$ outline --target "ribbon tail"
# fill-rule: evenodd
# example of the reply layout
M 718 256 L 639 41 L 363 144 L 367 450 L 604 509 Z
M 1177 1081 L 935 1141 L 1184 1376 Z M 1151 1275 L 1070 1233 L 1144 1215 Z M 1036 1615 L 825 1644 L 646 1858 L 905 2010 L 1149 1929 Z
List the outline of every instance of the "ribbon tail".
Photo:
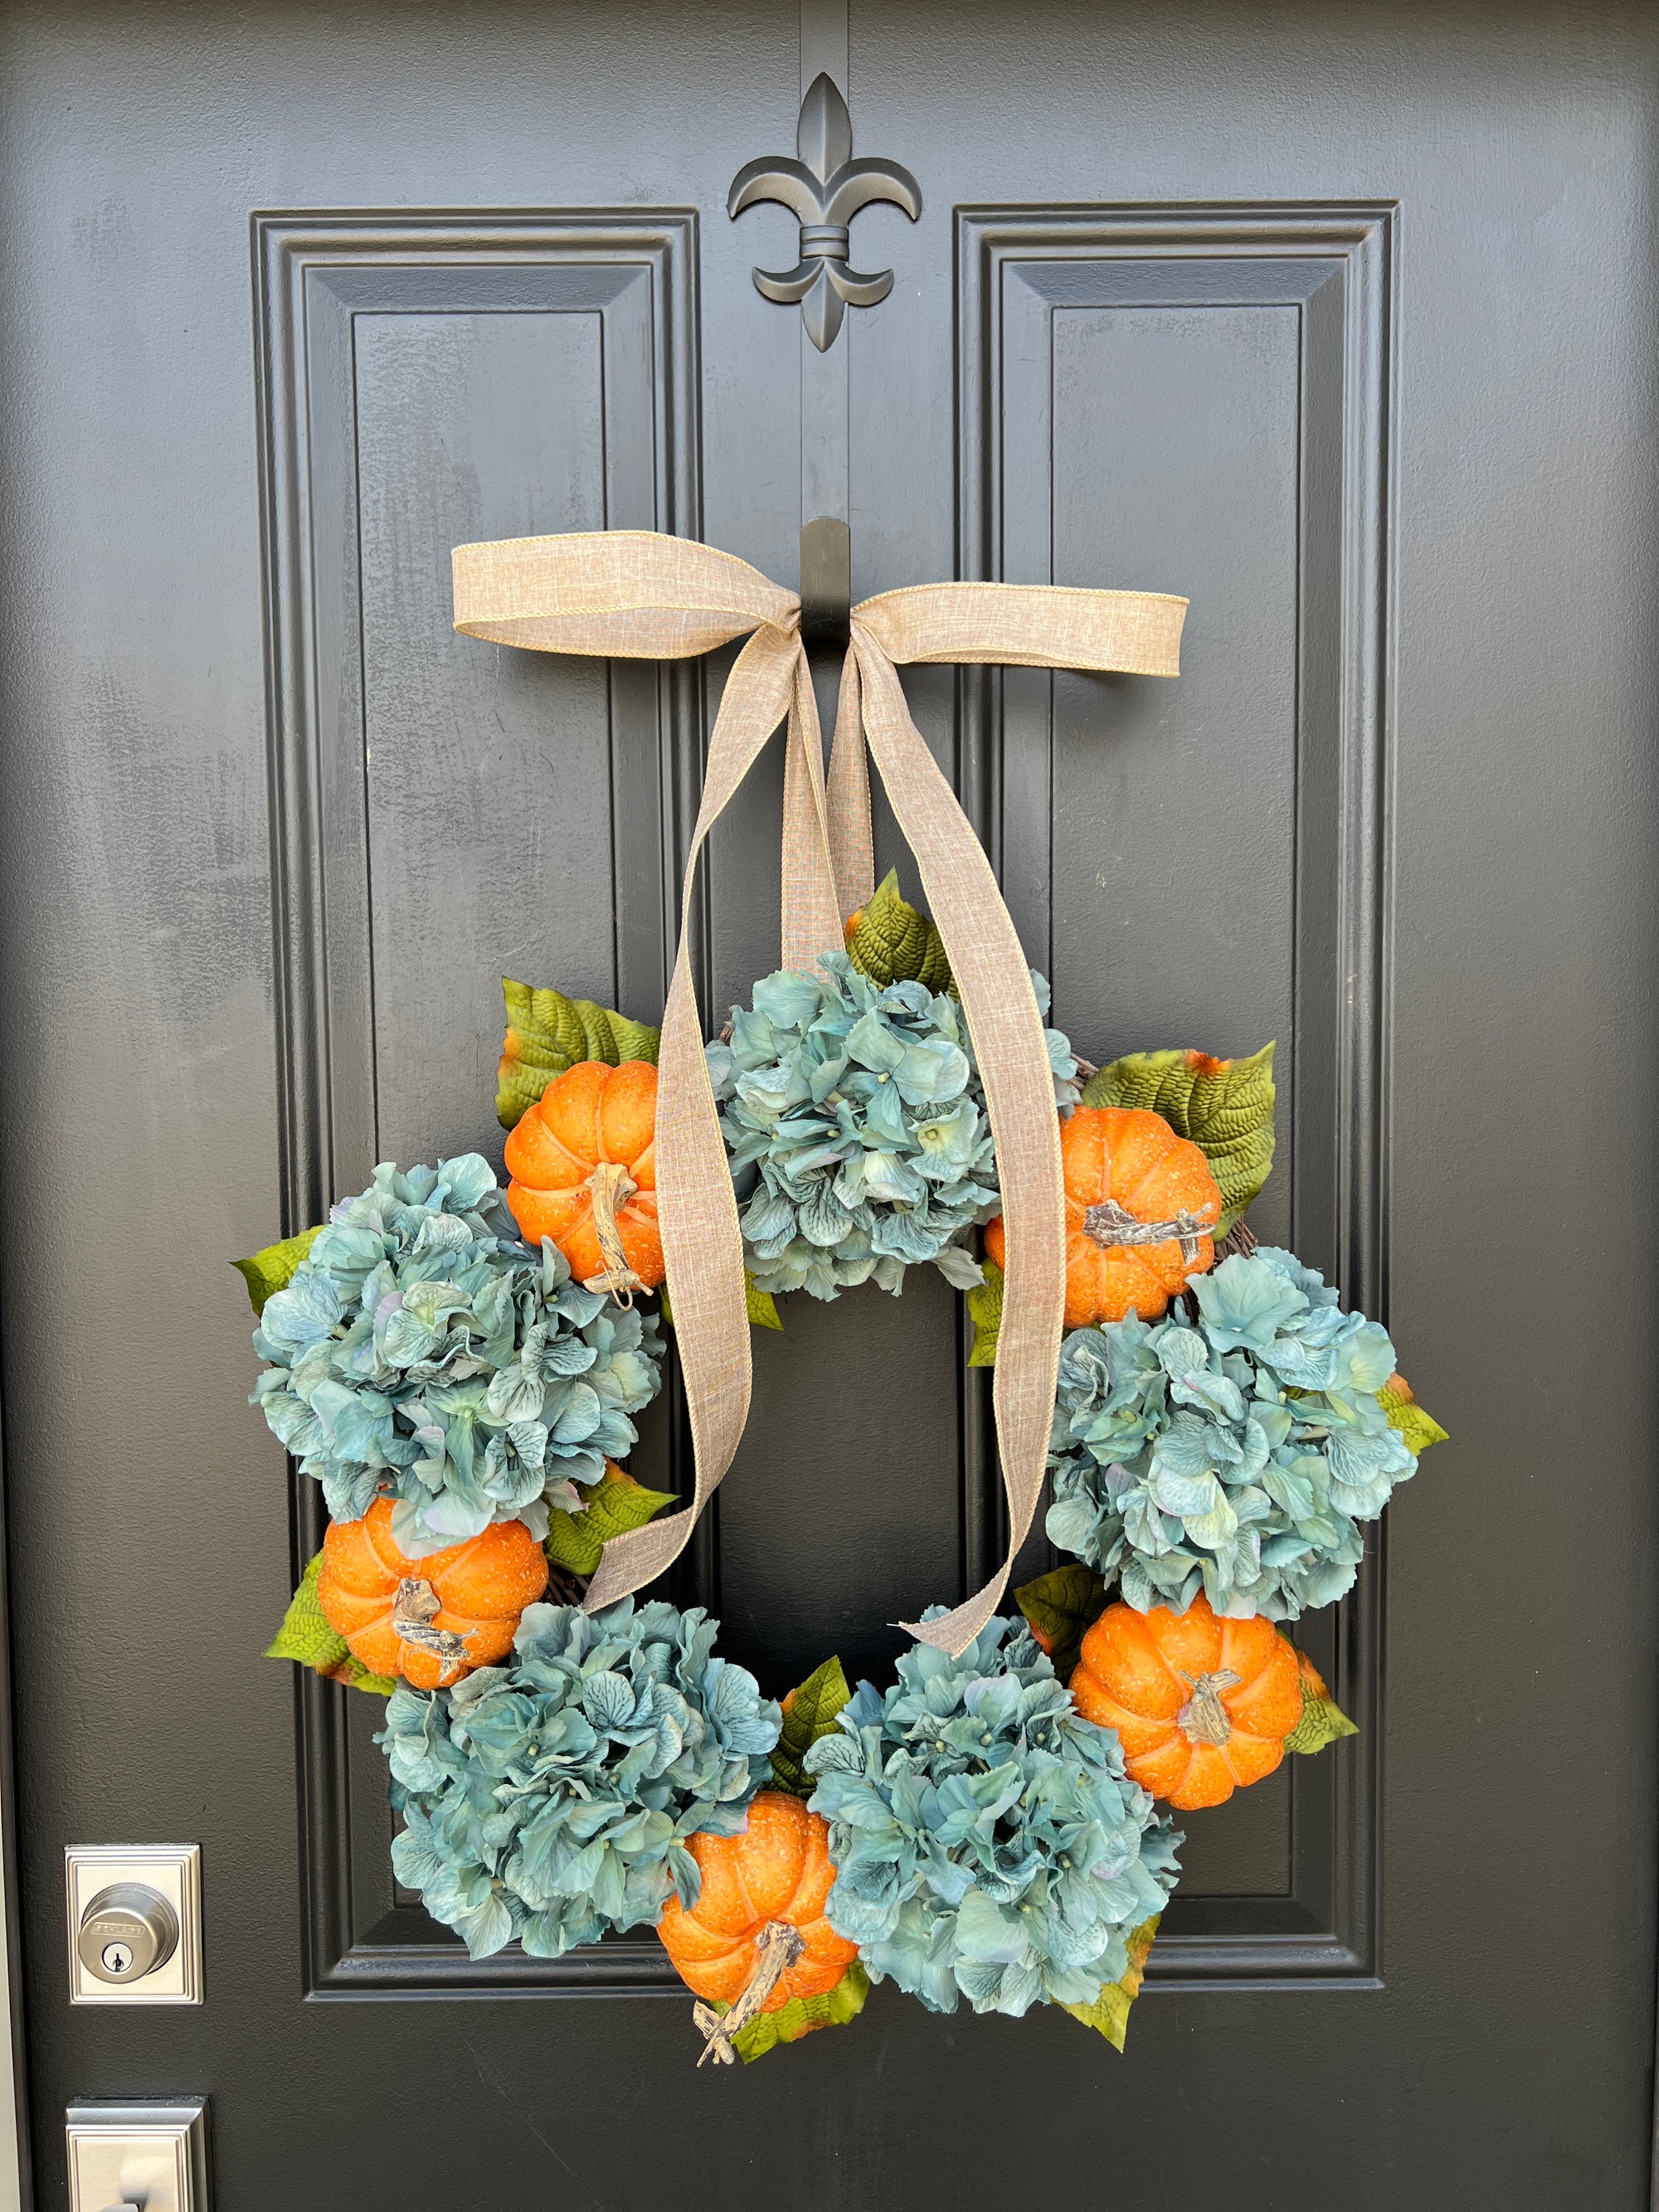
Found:
M 611 1539 L 585 1597 L 584 1611 L 595 1613 L 655 1580 L 681 1553 L 707 1502 L 729 1468 L 746 1424 L 752 1381 L 740 1226 L 735 1195 L 704 1052 L 703 1030 L 690 961 L 690 921 L 697 861 L 709 831 L 790 707 L 801 649 L 793 631 L 768 627 L 749 640 L 732 666 L 710 740 L 702 801 L 689 849 L 683 893 L 679 945 L 665 1012 L 659 1049 L 656 1136 L 659 1218 L 694 1449 L 694 1494 L 686 1510 Z
M 855 621 L 865 729 L 898 823 L 909 845 L 953 971 L 977 1061 L 996 1150 L 1006 1237 L 1003 1312 L 993 1398 L 1011 1533 L 1007 1554 L 997 1576 L 962 1605 L 933 1622 L 903 1625 L 921 1641 L 956 1654 L 993 1616 L 1034 1516 L 1046 1472 L 1065 1301 L 1065 1218 L 1058 1120 L 1045 1038 L 1024 952 L 985 854 L 944 775 L 909 717 L 896 672 L 883 647 Z

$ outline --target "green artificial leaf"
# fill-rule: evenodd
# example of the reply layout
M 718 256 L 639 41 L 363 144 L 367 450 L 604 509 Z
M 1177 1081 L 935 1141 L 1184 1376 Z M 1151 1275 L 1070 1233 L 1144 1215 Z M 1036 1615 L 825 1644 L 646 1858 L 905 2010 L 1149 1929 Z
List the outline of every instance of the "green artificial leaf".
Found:
M 951 972 L 937 927 L 900 896 L 896 871 L 890 871 L 866 906 L 853 915 L 847 925 L 847 949 L 854 966 L 882 988 L 900 981 L 918 980 L 936 994 L 953 988 Z
M 576 1486 L 585 1501 L 584 1510 L 574 1514 L 563 1509 L 552 1510 L 544 1549 L 551 1565 L 586 1578 L 596 1573 L 605 1543 L 622 1533 L 643 1526 L 676 1500 L 676 1494 L 652 1492 L 625 1475 L 608 1474 L 591 1486 Z
M 781 1332 L 782 1324 L 773 1295 L 758 1289 L 750 1271 L 744 1269 L 745 1303 L 748 1318 L 751 1325 Z M 673 1327 L 673 1316 L 666 1283 L 659 1292 L 660 1316 L 665 1325 Z
M 1080 1562 L 1070 1562 L 1024 1585 L 1015 1593 L 1017 1603 L 1060 1681 L 1068 1682 L 1079 1662 L 1083 1637 L 1104 1609 L 1108 1595 L 1106 1584 L 1096 1571 Z
M 819 1738 L 836 1731 L 836 1717 L 852 1694 L 838 1657 L 830 1657 L 784 1701 L 781 1735 L 770 1757 L 775 1787 L 799 1797 L 811 1796 L 817 1779 L 805 1769 L 805 1753 Z
M 1106 2038 L 1120 2053 L 1124 2050 L 1130 2008 L 1140 1990 L 1146 1962 L 1162 1915 L 1154 1915 L 1134 1930 L 1127 1940 L 1128 1966 L 1123 1977 L 1115 1984 L 1103 1986 L 1097 1999 L 1089 2006 L 1066 2005 L 1063 2009 Z
M 538 989 L 503 977 L 507 1024 L 498 1070 L 497 1115 L 501 1126 L 511 1130 L 556 1078 L 582 1060 L 598 1060 L 614 1066 L 629 1059 L 657 1063 L 660 1030 L 599 1006 L 591 1000 L 569 999 L 556 990 Z
M 320 1553 L 311 1560 L 290 1601 L 277 1635 L 263 1656 L 306 1666 L 327 1678 L 388 1697 L 396 1686 L 392 1680 L 374 1674 L 350 1654 L 345 1639 L 332 1628 L 322 1613 L 316 1589 L 325 1556 Z
M 1165 1051 L 1127 1055 L 1097 1072 L 1083 1090 L 1080 1103 L 1087 1108 L 1122 1107 L 1153 1110 L 1204 1152 L 1223 1198 L 1224 1210 L 1213 1234 L 1218 1242 L 1243 1214 L 1266 1182 L 1273 1158 L 1275 1088 L 1273 1077 L 1274 1042 L 1247 1059 L 1219 1060 L 1193 1051 Z
M 869 1979 L 860 1962 L 855 1959 L 832 1990 L 805 1998 L 792 1998 L 776 2012 L 759 2014 L 731 2039 L 732 2047 L 746 2065 L 781 2044 L 791 2043 L 819 2027 L 848 2023 L 861 2012 L 869 1991 Z M 727 2008 L 723 2005 L 716 2008 L 723 2013 Z
M 268 1298 L 286 1286 L 295 1275 L 324 1224 L 319 1224 L 266 1248 L 249 1258 L 232 1261 L 231 1264 L 243 1275 L 255 1316 L 258 1316 Z
M 1334 1741 L 1358 1735 L 1358 1726 L 1345 1716 L 1328 1694 L 1324 1681 L 1306 1655 L 1297 1649 L 1297 1653 L 1304 1704 L 1302 1718 L 1284 1741 L 1286 1751 L 1302 1754 L 1316 1753 Z
M 967 1363 L 969 1368 L 994 1368 L 1002 1315 L 1004 1285 L 1004 1272 L 988 1259 L 981 1260 L 984 1282 L 966 1292 L 966 1307 L 974 1325 L 974 1339 Z
M 1376 1395 L 1391 1426 L 1399 1432 L 1414 1459 L 1425 1449 L 1448 1439 L 1448 1432 L 1419 1407 L 1404 1377 L 1397 1374 Z

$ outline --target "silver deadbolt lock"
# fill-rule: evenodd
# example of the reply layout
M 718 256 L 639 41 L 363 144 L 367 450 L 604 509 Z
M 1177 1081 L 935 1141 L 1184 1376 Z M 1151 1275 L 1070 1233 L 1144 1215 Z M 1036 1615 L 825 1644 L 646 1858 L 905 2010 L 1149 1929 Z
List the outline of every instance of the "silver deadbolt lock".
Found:
M 157 1890 L 139 1882 L 120 1882 L 100 1891 L 85 1907 L 77 1932 L 76 1948 L 82 1966 L 100 1981 L 113 1984 L 131 1983 L 155 1972 L 171 1959 L 179 1943 L 179 1924 L 173 1904 Z

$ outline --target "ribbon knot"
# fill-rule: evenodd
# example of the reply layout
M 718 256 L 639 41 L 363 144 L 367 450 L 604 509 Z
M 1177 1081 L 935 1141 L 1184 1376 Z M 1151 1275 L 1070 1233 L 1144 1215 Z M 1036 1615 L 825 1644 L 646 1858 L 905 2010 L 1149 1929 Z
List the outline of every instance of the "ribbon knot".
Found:
M 1186 599 L 1170 595 L 975 583 L 912 586 L 872 598 L 853 610 L 828 777 L 797 597 L 732 555 L 651 532 L 606 532 L 484 543 L 453 549 L 455 627 L 465 634 L 519 647 L 611 658 L 686 659 L 746 636 L 728 678 L 713 732 L 683 890 L 680 939 L 661 1027 L 656 1137 L 658 1211 L 695 1453 L 695 1488 L 690 1509 L 611 1540 L 584 1601 L 592 1612 L 645 1585 L 672 1563 L 734 1456 L 747 1419 L 752 1382 L 740 1223 L 705 1053 L 689 956 L 689 917 L 697 860 L 710 830 L 780 724 L 787 722 L 781 964 L 805 974 L 844 942 L 844 922 L 874 891 L 867 757 L 873 755 L 948 956 L 974 1047 L 996 1154 L 1006 1229 L 1004 1301 L 993 1396 L 1009 1522 L 1009 1550 L 999 1573 L 981 1590 L 934 1621 L 902 1624 L 921 1642 L 959 1652 L 994 1613 L 1041 1495 L 1054 1402 L 1065 1297 L 1066 1237 L 1059 1135 L 1047 1046 L 1024 955 L 983 849 L 908 711 L 896 668 L 902 663 L 990 663 L 1175 676 Z

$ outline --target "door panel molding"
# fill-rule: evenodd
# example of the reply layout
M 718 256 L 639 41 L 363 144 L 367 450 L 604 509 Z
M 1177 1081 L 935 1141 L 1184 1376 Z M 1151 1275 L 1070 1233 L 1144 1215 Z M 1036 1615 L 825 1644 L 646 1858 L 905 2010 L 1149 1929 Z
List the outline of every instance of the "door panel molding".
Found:
M 380 712 L 395 733 L 398 697 L 377 707 L 366 630 L 389 619 L 366 571 L 366 486 L 360 465 L 365 374 L 389 376 L 396 409 L 398 356 L 366 368 L 365 320 L 404 316 L 410 346 L 443 317 L 587 318 L 594 343 L 573 339 L 597 411 L 581 428 L 582 453 L 599 455 L 592 486 L 544 489 L 547 511 L 515 522 L 462 500 L 455 537 L 539 526 L 635 527 L 699 536 L 696 216 L 690 210 L 585 210 L 563 212 L 271 213 L 253 217 L 252 242 L 266 599 L 266 659 L 284 1233 L 321 1218 L 337 1191 L 361 1187 L 380 1153 L 382 1109 L 377 1083 L 371 751 Z M 653 1937 L 617 1942 L 556 1961 L 503 1956 L 475 1963 L 392 1881 L 378 1705 L 296 1669 L 295 1704 L 306 1981 L 312 1997 L 678 1990 L 683 1984 Z M 611 1000 L 647 1018 L 660 1010 L 672 955 L 678 884 L 701 778 L 702 667 L 622 662 L 601 678 L 599 778 L 608 781 L 611 836 L 602 893 L 615 933 L 589 956 L 608 965 Z M 530 685 L 519 700 L 530 726 L 586 684 L 571 714 L 595 707 L 586 665 L 512 655 L 509 678 L 481 673 L 476 696 L 449 671 L 467 732 L 513 709 L 509 683 Z M 295 1575 L 319 1547 L 326 1518 L 317 1485 L 294 1474 Z M 686 1442 L 672 1382 L 656 1415 L 673 1475 Z M 707 1530 L 690 1547 L 683 1603 L 711 1574 Z M 447 616 L 421 605 L 415 634 L 447 637 Z M 416 572 L 407 588 L 447 604 L 447 580 Z
M 1196 352 L 1206 318 L 1230 315 L 1279 353 L 1277 482 L 1285 494 L 1286 605 L 1221 609 L 1213 631 L 1195 604 L 1181 701 L 1038 671 L 963 671 L 960 679 L 959 787 L 996 866 L 1033 960 L 1052 976 L 1067 921 L 1052 861 L 1064 730 L 1109 708 L 1114 736 L 1176 731 L 1212 695 L 1217 641 L 1244 650 L 1272 618 L 1283 630 L 1284 681 L 1275 699 L 1244 700 L 1219 734 L 1251 738 L 1273 714 L 1294 790 L 1284 831 L 1293 882 L 1283 950 L 1293 1033 L 1281 1062 L 1280 1173 L 1289 1186 L 1289 1239 L 1357 1305 L 1386 1321 L 1390 738 L 1393 615 L 1389 564 L 1397 209 L 1380 204 L 1236 206 L 963 207 L 957 215 L 959 573 L 966 578 L 1186 590 L 1182 576 L 1070 573 L 1058 516 L 1079 466 L 1134 473 L 1108 377 L 1062 373 L 1061 348 L 1126 343 Z M 1285 1894 L 1175 1895 L 1150 1965 L 1149 1984 L 1195 1987 L 1376 1986 L 1379 1975 L 1382 1541 L 1376 1531 L 1351 1599 L 1309 1620 L 1304 1639 L 1362 1732 L 1336 1759 L 1292 1759 L 1284 1810 Z M 987 1397 L 970 1443 L 969 1527 L 988 1558 L 1000 1547 Z M 1097 450 L 1083 458 L 1065 442 L 1093 431 Z

